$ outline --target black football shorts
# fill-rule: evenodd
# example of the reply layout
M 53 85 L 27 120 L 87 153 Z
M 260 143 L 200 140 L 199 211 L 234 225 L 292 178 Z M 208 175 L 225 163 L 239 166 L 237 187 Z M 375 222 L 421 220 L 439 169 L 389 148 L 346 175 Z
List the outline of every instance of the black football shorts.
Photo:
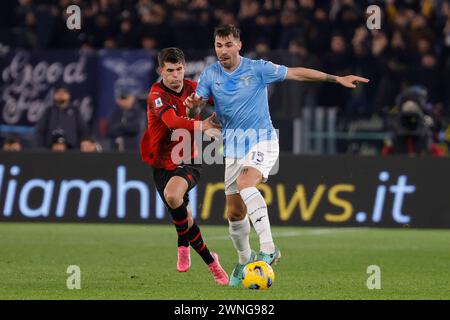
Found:
M 165 200 L 164 195 L 164 190 L 167 184 L 171 178 L 175 176 L 179 176 L 185 179 L 188 183 L 188 189 L 183 198 L 186 205 L 189 203 L 189 196 L 188 192 L 197 185 L 200 178 L 202 169 L 202 165 L 198 164 L 187 164 L 178 166 L 175 170 L 169 170 L 158 168 L 153 168 L 153 176 L 155 185 L 158 192 L 167 207 L 168 205 Z

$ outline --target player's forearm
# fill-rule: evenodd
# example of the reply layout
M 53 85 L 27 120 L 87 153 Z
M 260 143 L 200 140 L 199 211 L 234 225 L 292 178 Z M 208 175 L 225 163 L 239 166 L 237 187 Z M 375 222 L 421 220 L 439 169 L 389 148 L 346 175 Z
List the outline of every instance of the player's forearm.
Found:
M 190 131 L 201 130 L 201 121 L 196 121 L 177 116 L 173 110 L 169 110 L 164 113 L 161 118 L 168 128 L 173 130 L 178 129 L 186 129 Z
M 288 72 L 286 78 L 287 80 L 304 81 L 311 81 L 328 82 L 337 83 L 337 76 L 331 75 L 314 69 L 304 68 L 299 67 L 297 68 L 288 68 Z

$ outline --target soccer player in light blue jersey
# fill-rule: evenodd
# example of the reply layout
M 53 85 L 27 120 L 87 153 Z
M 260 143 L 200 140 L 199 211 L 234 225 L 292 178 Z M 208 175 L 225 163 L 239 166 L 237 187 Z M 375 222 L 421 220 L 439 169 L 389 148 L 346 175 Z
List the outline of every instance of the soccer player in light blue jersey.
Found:
M 298 67 L 294 68 L 279 65 L 263 60 L 252 60 L 239 55 L 242 46 L 239 29 L 232 25 L 217 27 L 214 32 L 215 50 L 219 61 L 207 67 L 200 76 L 196 91 L 184 101 L 186 106 L 197 111 L 212 96 L 217 116 L 222 127 L 222 135 L 224 142 L 225 170 L 225 190 L 230 236 L 238 254 L 239 260 L 231 274 L 229 286 L 237 286 L 241 284 L 242 274 L 245 264 L 255 260 L 261 260 L 273 265 L 281 256 L 280 250 L 275 246 L 272 236 L 266 202 L 257 187 L 259 183 L 267 181 L 269 173 L 276 163 L 279 155 L 279 145 L 277 135 L 272 123 L 269 111 L 267 87 L 271 83 L 285 80 L 308 81 L 323 81 L 336 83 L 348 88 L 355 88 L 358 82 L 368 83 L 368 79 L 352 75 L 341 77 L 327 74 L 316 70 Z M 251 249 L 249 240 L 250 228 L 249 218 L 259 237 L 260 249 L 258 254 Z

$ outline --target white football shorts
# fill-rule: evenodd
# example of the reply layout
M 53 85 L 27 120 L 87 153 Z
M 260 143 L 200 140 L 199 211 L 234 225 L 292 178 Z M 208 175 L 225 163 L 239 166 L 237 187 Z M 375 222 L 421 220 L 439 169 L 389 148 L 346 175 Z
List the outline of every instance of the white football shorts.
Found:
M 252 147 L 248 153 L 242 158 L 238 159 L 227 157 L 225 159 L 225 177 L 224 181 L 225 185 L 225 194 L 228 195 L 239 193 L 237 185 L 237 179 L 244 167 L 251 167 L 255 168 L 261 172 L 263 177 L 263 182 L 266 182 L 272 169 L 279 169 L 274 165 L 278 165 L 279 151 L 279 143 L 278 139 L 274 139 L 270 140 L 262 141 Z M 274 175 L 276 172 L 272 172 Z

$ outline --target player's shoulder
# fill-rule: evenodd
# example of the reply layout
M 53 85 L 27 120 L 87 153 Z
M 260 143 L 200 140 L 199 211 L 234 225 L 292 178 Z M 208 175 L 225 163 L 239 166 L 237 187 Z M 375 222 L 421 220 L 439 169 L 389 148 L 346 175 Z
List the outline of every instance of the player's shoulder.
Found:
M 149 105 L 155 105 L 158 107 L 163 105 L 164 104 L 171 104 L 172 102 L 171 95 L 164 88 L 161 84 L 160 82 L 155 82 L 152 86 L 148 96 L 147 101 Z
M 157 96 L 161 95 L 162 92 L 164 92 L 164 88 L 162 87 L 160 82 L 155 82 L 152 86 L 149 93 L 149 96 L 153 95 L 157 95 Z
M 240 68 L 245 70 L 250 69 L 254 69 L 259 67 L 260 61 L 258 60 L 253 59 L 246 57 L 241 57 L 241 66 Z
M 168 92 L 164 85 L 160 82 L 155 82 L 152 86 L 150 91 L 149 93 L 149 97 L 156 98 L 160 97 L 166 100 L 170 98 L 171 94 L 172 93 Z
M 205 67 L 200 76 L 198 80 L 198 84 L 201 87 L 209 86 L 213 81 L 219 77 L 220 77 L 221 73 L 219 63 L 218 61 Z
M 268 75 L 276 77 L 277 76 L 283 76 L 283 74 L 285 78 L 287 71 L 287 67 L 281 64 L 277 64 L 269 60 L 261 59 L 256 60 L 250 59 L 248 59 L 251 66 L 247 68 L 253 69 L 256 73 L 257 73 L 261 75 Z
M 245 73 L 247 72 L 254 73 L 258 75 L 260 75 L 264 67 L 264 65 L 265 61 L 261 59 L 253 59 L 245 57 L 241 57 L 242 61 L 241 62 L 240 70 Z M 239 74 L 235 75 L 239 77 Z
M 255 67 L 260 67 L 273 62 L 263 59 L 258 59 L 244 58 L 248 65 Z
M 220 65 L 219 61 L 216 61 L 216 62 L 209 65 L 204 68 L 203 74 L 206 75 L 212 74 L 220 72 Z
M 247 57 L 241 57 L 241 58 L 243 61 L 243 63 L 248 64 L 255 64 L 259 63 L 260 60 L 263 60 L 261 59 L 254 59 Z

